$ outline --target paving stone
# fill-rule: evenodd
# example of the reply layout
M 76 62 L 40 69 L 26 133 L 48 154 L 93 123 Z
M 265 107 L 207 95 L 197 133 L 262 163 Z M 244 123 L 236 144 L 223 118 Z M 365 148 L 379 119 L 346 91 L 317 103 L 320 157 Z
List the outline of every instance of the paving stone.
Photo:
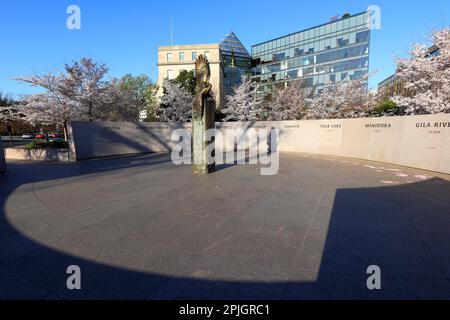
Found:
M 281 155 L 279 175 L 262 177 L 258 165 L 229 165 L 208 176 L 193 176 L 189 166 L 173 166 L 168 155 L 145 155 L 112 159 L 91 160 L 68 164 L 27 162 L 11 162 L 0 186 L 0 286 L 6 289 L 0 293 L 0 299 L 355 299 L 448 299 L 450 270 L 450 205 L 448 194 L 450 177 L 402 167 L 401 172 L 411 178 L 425 173 L 429 178 L 423 181 L 406 182 L 389 171 L 378 172 L 371 166 L 396 167 L 361 161 L 356 165 L 338 158 L 321 156 Z M 367 291 L 368 265 L 379 265 L 382 273 L 382 291 Z M 68 290 L 66 285 L 68 265 L 78 265 L 82 272 L 82 290 Z M 388 186 L 382 180 L 398 178 L 399 184 Z

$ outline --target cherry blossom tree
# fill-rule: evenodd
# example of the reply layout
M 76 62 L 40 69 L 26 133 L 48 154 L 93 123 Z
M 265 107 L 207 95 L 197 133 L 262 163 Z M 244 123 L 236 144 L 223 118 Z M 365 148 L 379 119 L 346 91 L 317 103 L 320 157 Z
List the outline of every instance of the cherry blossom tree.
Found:
M 161 98 L 161 102 L 157 113 L 159 116 L 161 121 L 172 122 L 189 122 L 192 117 L 192 106 L 193 98 L 192 94 L 188 91 L 179 83 L 165 79 L 163 83 L 163 88 L 164 94 Z
M 19 135 L 25 132 L 32 132 L 34 129 L 32 125 L 24 120 L 25 115 L 19 111 L 20 107 L 19 102 L 10 95 L 4 94 L 0 91 L 0 132 L 4 134 L 6 132 L 10 133 L 7 129 L 10 125 L 12 135 Z
M 139 112 L 139 103 L 133 90 L 129 89 L 125 82 L 128 79 L 106 79 L 108 69 L 105 64 L 95 62 L 89 58 L 82 58 L 81 60 L 64 66 L 64 72 L 57 74 L 49 73 L 41 76 L 36 74 L 30 77 L 22 77 L 17 80 L 45 89 L 44 93 L 28 95 L 24 97 L 19 109 L 21 114 L 25 115 L 24 119 L 33 124 L 55 124 L 63 129 L 67 139 L 67 122 L 71 120 L 79 120 L 83 119 L 113 121 L 137 121 Z
M 433 31 L 430 37 L 434 47 L 439 50 L 439 54 L 435 55 L 431 55 L 427 45 L 423 44 L 417 44 L 412 49 L 409 58 L 397 58 L 397 74 L 400 80 L 405 82 L 405 89 L 412 94 L 406 95 L 397 95 L 392 99 L 400 107 L 404 108 L 407 114 L 422 114 L 450 112 L 450 28 L 446 28 L 440 31 Z
M 256 92 L 256 88 L 249 78 L 244 77 L 241 84 L 233 88 L 233 93 L 225 97 L 226 102 L 221 111 L 225 116 L 222 121 L 249 121 L 260 120 L 263 116 L 262 100 L 257 97 Z
M 306 87 L 301 80 L 295 80 L 286 88 L 276 93 L 274 100 L 270 105 L 269 114 L 269 120 L 273 121 L 294 120 L 299 120 L 305 117 L 310 99 L 311 99 L 314 91 L 314 87 Z
M 367 90 L 367 81 L 369 76 L 367 75 L 356 79 L 346 79 L 334 85 L 327 87 L 319 94 L 310 99 L 309 102 L 305 118 L 312 119 L 352 118 L 361 117 L 366 116 L 371 106 L 371 101 L 370 96 Z
M 67 138 L 67 121 L 86 118 L 93 119 L 94 112 L 94 108 L 100 105 L 105 92 L 106 84 L 103 80 L 108 68 L 103 64 L 99 64 L 88 58 L 82 58 L 79 62 L 75 62 L 70 65 L 65 63 L 64 72 L 57 74 L 49 73 L 41 76 L 35 74 L 30 77 L 20 77 L 17 80 L 45 89 L 44 93 L 28 95 L 24 97 L 20 107 L 20 112 L 25 115 L 25 120 L 33 124 L 55 124 L 63 127 L 65 136 Z
M 7 106 L 3 107 L 0 107 L 0 120 L 1 122 L 6 121 L 12 121 L 17 119 L 17 108 L 15 108 L 12 106 Z
M 89 58 L 84 58 L 71 64 L 64 64 L 64 72 L 55 75 L 50 73 L 40 76 L 35 74 L 30 77 L 21 77 L 16 80 L 28 83 L 34 86 L 40 87 L 46 90 L 45 94 L 36 96 L 25 100 L 30 100 L 36 102 L 36 99 L 43 98 L 45 102 L 53 101 L 67 106 L 67 101 L 70 101 L 70 105 L 77 105 L 77 111 L 85 113 L 88 118 L 92 120 L 99 112 L 95 109 L 102 106 L 103 102 L 104 94 L 107 89 L 107 83 L 104 78 L 108 70 L 105 64 L 95 62 Z
M 14 106 L 18 103 L 16 103 L 11 97 L 11 96 L 0 91 L 0 121 L 4 122 L 5 121 L 9 121 L 14 120 L 17 116 L 17 107 Z
M 81 118 L 84 110 L 80 105 L 62 97 L 51 96 L 46 93 L 34 94 L 25 96 L 19 107 L 20 113 L 24 115 L 23 119 L 34 126 L 38 124 L 49 125 L 56 124 L 58 127 L 63 128 L 65 138 L 67 141 L 67 123 L 68 121 Z

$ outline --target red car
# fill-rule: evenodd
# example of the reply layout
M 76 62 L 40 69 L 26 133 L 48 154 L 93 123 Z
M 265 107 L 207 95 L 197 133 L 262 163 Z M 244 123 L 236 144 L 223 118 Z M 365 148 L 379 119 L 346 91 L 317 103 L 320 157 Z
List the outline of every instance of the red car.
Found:
M 42 133 L 38 133 L 40 134 L 36 134 L 35 138 L 38 139 L 46 139 L 46 135 Z
M 57 133 L 52 133 L 47 136 L 50 138 L 60 138 L 60 135 Z

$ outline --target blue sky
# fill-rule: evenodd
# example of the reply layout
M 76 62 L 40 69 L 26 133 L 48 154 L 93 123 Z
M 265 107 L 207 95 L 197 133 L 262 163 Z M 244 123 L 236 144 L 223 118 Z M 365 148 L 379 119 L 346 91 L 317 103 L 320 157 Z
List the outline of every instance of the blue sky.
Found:
M 382 29 L 372 31 L 371 56 L 371 70 L 380 70 L 371 80 L 372 87 L 395 70 L 394 55 L 406 55 L 411 44 L 415 42 L 423 42 L 430 29 L 450 25 L 450 0 L 415 1 L 397 0 L 323 0 L 319 1 L 285 0 L 281 2 L 270 0 L 232 0 L 220 1 L 198 0 L 145 1 L 131 0 L 126 1 L 88 0 L 7 0 L 0 3 L 0 25 L 2 45 L 0 52 L 0 91 L 8 92 L 17 97 L 23 94 L 37 92 L 37 89 L 13 80 L 17 76 L 60 71 L 64 63 L 87 56 L 108 64 L 111 75 L 119 77 L 126 73 L 149 75 L 154 81 L 157 77 L 157 46 L 170 44 L 170 21 L 173 17 L 174 44 L 217 43 L 232 29 L 250 51 L 251 45 L 327 22 L 331 16 L 348 12 L 352 14 L 364 11 L 372 4 L 379 5 L 382 15 Z M 72 4 L 80 5 L 82 17 L 81 30 L 70 30 L 66 29 L 67 7 Z

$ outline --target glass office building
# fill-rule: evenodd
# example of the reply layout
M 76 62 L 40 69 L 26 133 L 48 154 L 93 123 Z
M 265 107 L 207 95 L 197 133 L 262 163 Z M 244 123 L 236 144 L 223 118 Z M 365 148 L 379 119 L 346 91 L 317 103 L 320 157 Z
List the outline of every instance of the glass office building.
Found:
M 356 15 L 344 17 L 325 24 L 252 46 L 253 67 L 252 72 L 252 80 L 258 84 L 258 94 L 265 97 L 271 97 L 276 90 L 284 88 L 292 81 L 296 79 L 302 79 L 305 85 L 315 88 L 315 93 L 319 93 L 326 87 L 346 79 L 354 79 L 368 74 L 369 68 L 370 33 L 370 13 L 365 12 Z
M 251 66 L 252 60 L 251 56 L 236 35 L 232 31 L 220 42 L 220 50 L 222 58 L 224 75 L 223 83 L 225 95 L 231 94 L 235 86 L 241 84 L 243 76 L 251 76 Z

